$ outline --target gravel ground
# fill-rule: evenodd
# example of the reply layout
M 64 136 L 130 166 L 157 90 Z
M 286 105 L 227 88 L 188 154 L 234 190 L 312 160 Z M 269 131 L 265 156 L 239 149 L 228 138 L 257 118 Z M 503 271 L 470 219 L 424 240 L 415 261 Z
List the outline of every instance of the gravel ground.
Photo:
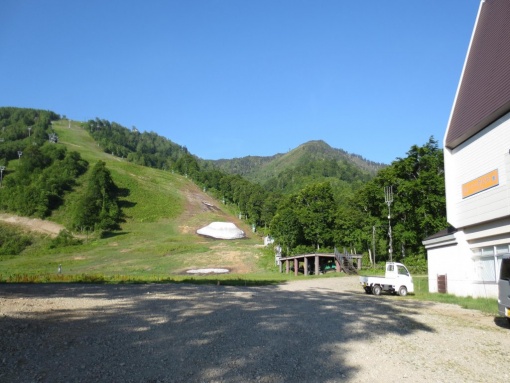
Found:
M 0 285 L 0 382 L 372 382 L 486 382 L 509 381 L 510 330 L 505 320 L 449 305 L 415 301 L 410 297 L 365 295 L 355 277 L 298 281 L 279 286 L 244 287 L 179 285 L 80 285 L 76 284 Z

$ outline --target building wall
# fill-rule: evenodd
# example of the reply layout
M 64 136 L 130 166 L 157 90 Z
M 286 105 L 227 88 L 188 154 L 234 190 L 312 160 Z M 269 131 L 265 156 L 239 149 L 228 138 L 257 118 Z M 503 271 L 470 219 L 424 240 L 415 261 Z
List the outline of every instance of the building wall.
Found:
M 447 221 L 459 231 L 455 234 L 457 245 L 436 249 L 428 249 L 429 265 L 429 290 L 437 293 L 437 278 L 435 274 L 448 274 L 448 292 L 460 296 L 487 297 L 497 297 L 497 285 L 494 280 L 485 279 L 481 259 L 491 259 L 480 257 L 478 252 L 481 247 L 485 249 L 504 244 L 510 244 L 510 112 L 462 144 L 454 149 L 445 149 L 445 169 L 447 212 Z M 484 190 L 484 183 L 480 180 L 480 191 L 464 198 L 462 187 L 471 181 L 478 180 L 483 176 L 496 170 L 498 175 L 498 184 Z
M 456 245 L 440 246 L 428 249 L 428 268 L 429 292 L 438 292 L 437 285 L 437 276 L 447 274 L 447 292 L 459 296 L 474 296 L 473 285 L 473 266 L 472 253 L 466 240 L 464 232 L 460 231 L 455 233 Z
M 454 149 L 445 149 L 445 168 L 447 211 L 447 219 L 450 224 L 457 228 L 467 227 L 489 221 L 503 218 L 510 215 L 510 179 L 509 175 L 510 167 L 510 112 L 485 129 Z M 463 199 L 462 186 L 494 170 L 498 170 L 499 184 Z
M 496 281 L 480 281 L 477 277 L 477 265 L 473 257 L 472 251 L 465 246 L 465 242 L 458 245 L 428 249 L 428 270 L 429 292 L 434 293 L 438 293 L 438 275 L 447 275 L 447 293 L 459 296 L 465 296 L 491 298 L 496 298 L 498 294 Z
M 429 292 L 434 293 L 438 293 L 438 275 L 449 275 L 449 266 L 455 262 L 456 256 L 456 246 L 449 246 L 447 247 L 437 248 L 428 250 L 428 272 Z

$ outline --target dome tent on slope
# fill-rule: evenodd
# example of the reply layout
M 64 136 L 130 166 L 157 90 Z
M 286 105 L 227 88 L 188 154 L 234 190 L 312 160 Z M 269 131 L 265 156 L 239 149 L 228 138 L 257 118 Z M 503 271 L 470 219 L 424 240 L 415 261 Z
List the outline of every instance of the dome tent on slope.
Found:
M 202 228 L 197 230 L 197 234 L 217 239 L 238 239 L 245 238 L 245 232 L 237 227 L 234 223 L 228 222 L 213 222 L 208 225 Z

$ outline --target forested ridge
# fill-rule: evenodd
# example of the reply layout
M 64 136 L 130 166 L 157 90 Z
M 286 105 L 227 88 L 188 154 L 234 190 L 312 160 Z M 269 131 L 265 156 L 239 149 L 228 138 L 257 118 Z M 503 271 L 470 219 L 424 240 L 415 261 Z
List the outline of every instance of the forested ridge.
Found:
M 90 120 L 86 122 L 85 126 L 92 136 L 105 152 L 109 153 L 118 157 L 125 158 L 129 161 L 140 165 L 163 169 L 171 168 L 181 157 L 189 154 L 188 149 L 152 132 L 141 132 L 135 127 L 128 129 L 114 122 L 98 118 L 94 120 Z
M 341 149 L 334 149 L 321 140 L 305 143 L 287 153 L 266 157 L 259 157 L 251 156 L 229 160 L 206 161 L 214 166 L 230 174 L 238 174 L 253 182 L 263 185 L 268 190 L 286 193 L 298 191 L 311 182 L 329 181 L 336 184 L 335 189 L 348 185 L 355 188 L 357 184 L 369 181 L 381 169 L 386 165 L 366 160 L 359 155 L 351 154 Z
M 134 128 L 129 129 L 115 123 L 97 118 L 81 124 L 105 152 L 130 162 L 181 174 L 200 186 L 203 190 L 234 209 L 246 222 L 254 226 L 258 232 L 271 235 L 282 247 L 285 254 L 293 254 L 306 251 L 329 251 L 335 247 L 375 253 L 378 261 L 388 256 L 388 207 L 385 202 L 384 187 L 393 187 L 392 220 L 394 259 L 409 257 L 423 263 L 425 254 L 421 241 L 427 236 L 446 227 L 444 187 L 443 154 L 436 140 L 432 137 L 423 146 L 413 145 L 405 158 L 398 158 L 386 167 L 351 155 L 358 162 L 362 160 L 369 166 L 361 168 L 351 159 L 332 156 L 336 150 L 321 141 L 308 143 L 286 154 L 246 161 L 247 166 L 265 168 L 265 181 L 254 182 L 237 174 L 231 174 L 191 154 L 186 148 L 152 132 L 141 132 Z M 0 147 L 0 158 L 6 168 L 4 172 L 4 187 L 0 191 L 2 210 L 30 216 L 49 217 L 52 211 L 63 203 L 66 193 L 74 195 L 66 200 L 70 229 L 86 228 L 104 231 L 119 229 L 123 218 L 122 208 L 118 201 L 120 193 L 129 194 L 129 190 L 120 191 L 104 163 L 99 162 L 92 166 L 82 159 L 79 152 L 69 151 L 63 146 L 49 141 L 48 136 L 52 134 L 51 121 L 60 117 L 52 112 L 13 108 L 0 108 L 0 122 L 4 135 Z M 20 158 L 17 151 L 23 152 Z
M 60 116 L 53 112 L 40 110 L 4 107 L 0 109 L 0 165 L 2 182 L 0 190 L 0 209 L 20 215 L 41 218 L 48 218 L 65 203 L 66 195 L 69 205 L 64 209 L 67 215 L 66 224 L 70 230 L 83 229 L 101 231 L 116 230 L 119 226 L 122 216 L 118 202 L 119 191 L 104 163 L 98 162 L 88 173 L 89 163 L 82 158 L 79 152 L 67 150 L 66 146 L 58 144 L 58 137 L 52 127 L 52 121 L 58 120 Z

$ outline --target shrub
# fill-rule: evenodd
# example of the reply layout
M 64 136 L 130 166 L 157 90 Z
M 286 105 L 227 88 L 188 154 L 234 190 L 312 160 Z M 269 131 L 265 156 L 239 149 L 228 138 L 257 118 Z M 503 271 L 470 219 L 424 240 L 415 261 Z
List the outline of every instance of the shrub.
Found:
M 17 231 L 5 225 L 0 225 L 0 255 L 17 255 L 21 253 L 24 249 L 32 244 L 32 238 Z
M 414 255 L 412 256 L 408 256 L 401 260 L 401 262 L 405 264 L 410 270 L 411 274 L 426 274 L 428 271 L 428 265 L 427 260 L 422 256 L 418 255 Z
M 309 254 L 313 254 L 316 250 L 314 246 L 313 245 L 309 246 L 303 245 L 297 245 L 292 251 L 292 255 Z
M 51 249 L 62 247 L 72 246 L 82 244 L 82 241 L 73 237 L 73 236 L 69 231 L 65 230 L 61 230 L 56 238 L 52 239 L 48 247 Z

